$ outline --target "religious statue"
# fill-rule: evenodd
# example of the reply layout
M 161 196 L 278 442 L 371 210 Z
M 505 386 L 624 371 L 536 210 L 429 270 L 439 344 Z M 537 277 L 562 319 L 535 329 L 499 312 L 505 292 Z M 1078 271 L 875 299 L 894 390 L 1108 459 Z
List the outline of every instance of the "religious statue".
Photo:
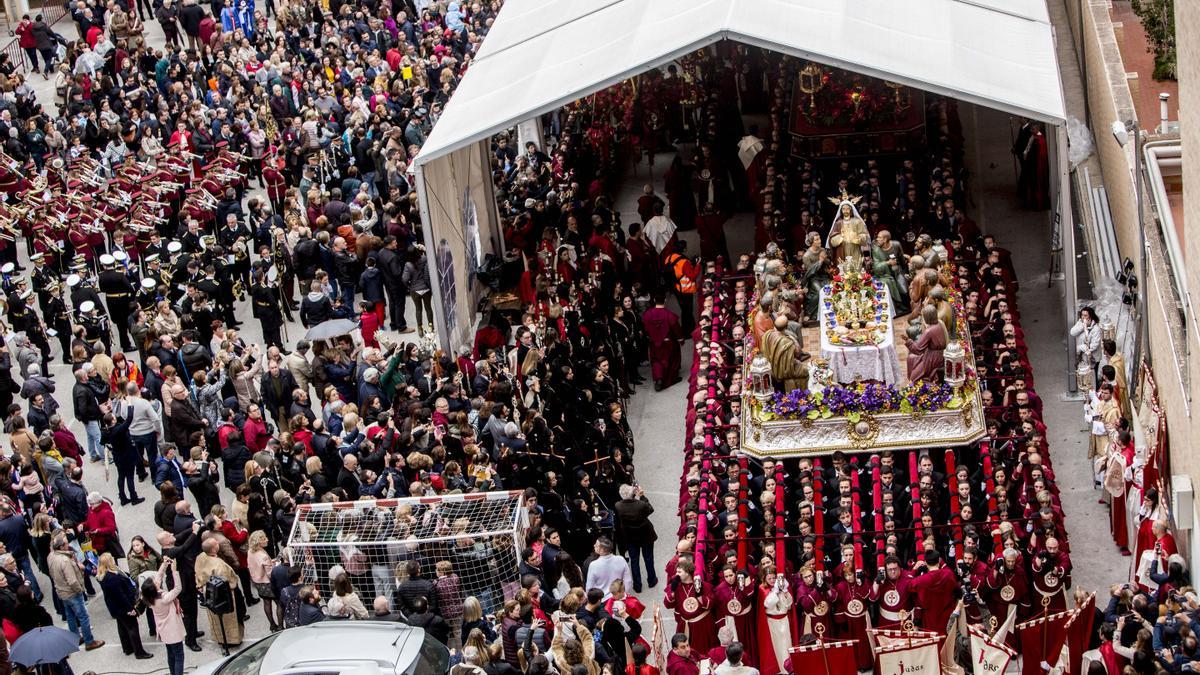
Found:
M 819 235 L 815 232 L 809 232 L 805 239 L 807 247 L 801 258 L 803 269 L 802 281 L 806 291 L 804 313 L 805 321 L 811 324 L 816 322 L 819 306 L 820 289 L 831 282 L 833 273 L 833 266 L 830 261 L 828 250 L 821 246 Z
M 875 243 L 872 247 L 872 276 L 888 287 L 895 316 L 903 316 L 908 314 L 910 310 L 907 293 L 904 287 L 903 267 L 904 255 L 899 243 L 891 239 L 890 231 L 882 230 L 876 236 Z
M 754 342 L 757 346 L 762 344 L 762 338 L 765 333 L 773 328 L 774 321 L 773 314 L 775 299 L 775 294 L 770 291 L 765 291 L 759 299 L 759 305 L 755 310 L 752 322 L 753 330 Z
M 788 331 L 788 319 L 782 315 L 775 318 L 774 327 L 763 335 L 760 350 L 771 365 L 773 378 L 782 384 L 785 391 L 808 388 L 808 368 L 802 361 L 801 345 L 797 337 Z
M 924 305 L 921 310 L 921 317 L 924 327 L 919 337 L 914 341 L 911 337 L 906 339 L 906 346 L 908 350 L 907 363 L 907 371 L 909 382 L 915 382 L 922 380 L 940 380 L 944 370 L 943 352 L 948 344 L 947 331 L 938 318 L 937 309 L 934 305 Z
M 867 227 L 856 208 L 859 197 L 851 197 L 843 192 L 842 199 L 830 198 L 831 201 L 838 204 L 838 213 L 830 231 L 827 246 L 834 249 L 836 263 L 850 259 L 862 262 L 864 257 L 869 256 L 871 241 Z
M 929 292 L 937 283 L 937 274 L 935 270 L 924 268 L 919 268 L 914 270 L 914 274 L 909 284 L 909 300 L 912 311 L 912 316 L 915 317 L 920 308 L 925 304 L 925 300 Z
M 932 287 L 928 294 L 928 299 L 936 308 L 938 319 L 945 328 L 950 339 L 957 338 L 957 318 L 955 309 L 946 296 L 945 288 L 939 284 Z

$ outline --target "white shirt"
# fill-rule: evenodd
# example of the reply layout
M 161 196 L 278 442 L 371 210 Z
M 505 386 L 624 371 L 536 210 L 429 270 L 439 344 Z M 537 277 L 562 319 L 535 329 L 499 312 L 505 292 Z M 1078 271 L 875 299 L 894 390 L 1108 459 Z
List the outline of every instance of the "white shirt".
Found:
M 618 579 L 622 579 L 627 589 L 633 588 L 633 583 L 630 568 L 625 558 L 609 554 L 598 558 L 589 565 L 585 586 L 585 590 L 596 588 L 602 590 L 608 598 L 611 583 Z

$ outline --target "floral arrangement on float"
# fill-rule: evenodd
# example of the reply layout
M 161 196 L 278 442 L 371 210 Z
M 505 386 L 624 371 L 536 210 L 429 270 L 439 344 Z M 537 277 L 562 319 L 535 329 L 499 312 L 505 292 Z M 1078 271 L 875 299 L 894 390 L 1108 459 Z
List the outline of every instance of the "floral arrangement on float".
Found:
M 835 417 L 845 417 L 854 423 L 864 416 L 886 413 L 901 413 L 916 416 L 941 410 L 952 410 L 961 408 L 968 393 L 948 384 L 923 380 L 916 383 L 900 386 L 878 382 L 859 382 L 847 384 L 834 384 L 819 390 L 795 390 L 785 393 L 776 392 L 763 408 L 764 421 L 787 420 L 813 421 Z
M 823 289 L 823 305 L 821 309 L 825 317 L 826 337 L 830 344 L 848 346 L 879 345 L 887 339 L 887 323 L 891 319 L 884 285 L 863 269 L 859 261 L 847 260 L 839 264 L 838 271 Z

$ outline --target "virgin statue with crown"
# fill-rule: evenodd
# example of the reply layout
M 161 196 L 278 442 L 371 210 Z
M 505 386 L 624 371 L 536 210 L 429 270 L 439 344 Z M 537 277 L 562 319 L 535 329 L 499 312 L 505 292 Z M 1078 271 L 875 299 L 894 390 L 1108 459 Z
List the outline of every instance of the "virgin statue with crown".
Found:
M 840 198 L 830 197 L 830 201 L 837 204 L 838 210 L 825 245 L 832 249 L 837 263 L 852 260 L 861 265 L 870 254 L 871 238 L 865 222 L 857 211 L 856 204 L 861 198 L 851 196 L 843 192 Z

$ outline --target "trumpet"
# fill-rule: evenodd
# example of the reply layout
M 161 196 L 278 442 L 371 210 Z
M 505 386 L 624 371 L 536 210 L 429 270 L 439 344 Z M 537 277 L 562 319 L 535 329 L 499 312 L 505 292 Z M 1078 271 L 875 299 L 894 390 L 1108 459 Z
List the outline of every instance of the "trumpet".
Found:
M 98 161 L 86 155 L 82 155 L 72 160 L 70 168 L 72 171 L 82 167 L 85 173 L 93 173 L 102 167 Z
M 118 206 L 127 207 L 133 204 L 133 197 L 128 193 L 118 188 L 113 187 L 112 191 L 115 197 L 114 201 Z
M 73 177 L 85 184 L 95 188 L 100 188 L 103 184 L 103 180 L 96 172 L 81 172 Z
M 47 234 L 42 233 L 38 235 L 38 240 L 42 242 L 44 246 L 60 255 L 64 252 L 63 248 L 59 246 L 57 242 L 46 235 Z
M 189 151 L 180 149 L 178 152 L 178 156 L 184 159 L 189 160 L 201 159 L 200 155 L 193 153 Z

